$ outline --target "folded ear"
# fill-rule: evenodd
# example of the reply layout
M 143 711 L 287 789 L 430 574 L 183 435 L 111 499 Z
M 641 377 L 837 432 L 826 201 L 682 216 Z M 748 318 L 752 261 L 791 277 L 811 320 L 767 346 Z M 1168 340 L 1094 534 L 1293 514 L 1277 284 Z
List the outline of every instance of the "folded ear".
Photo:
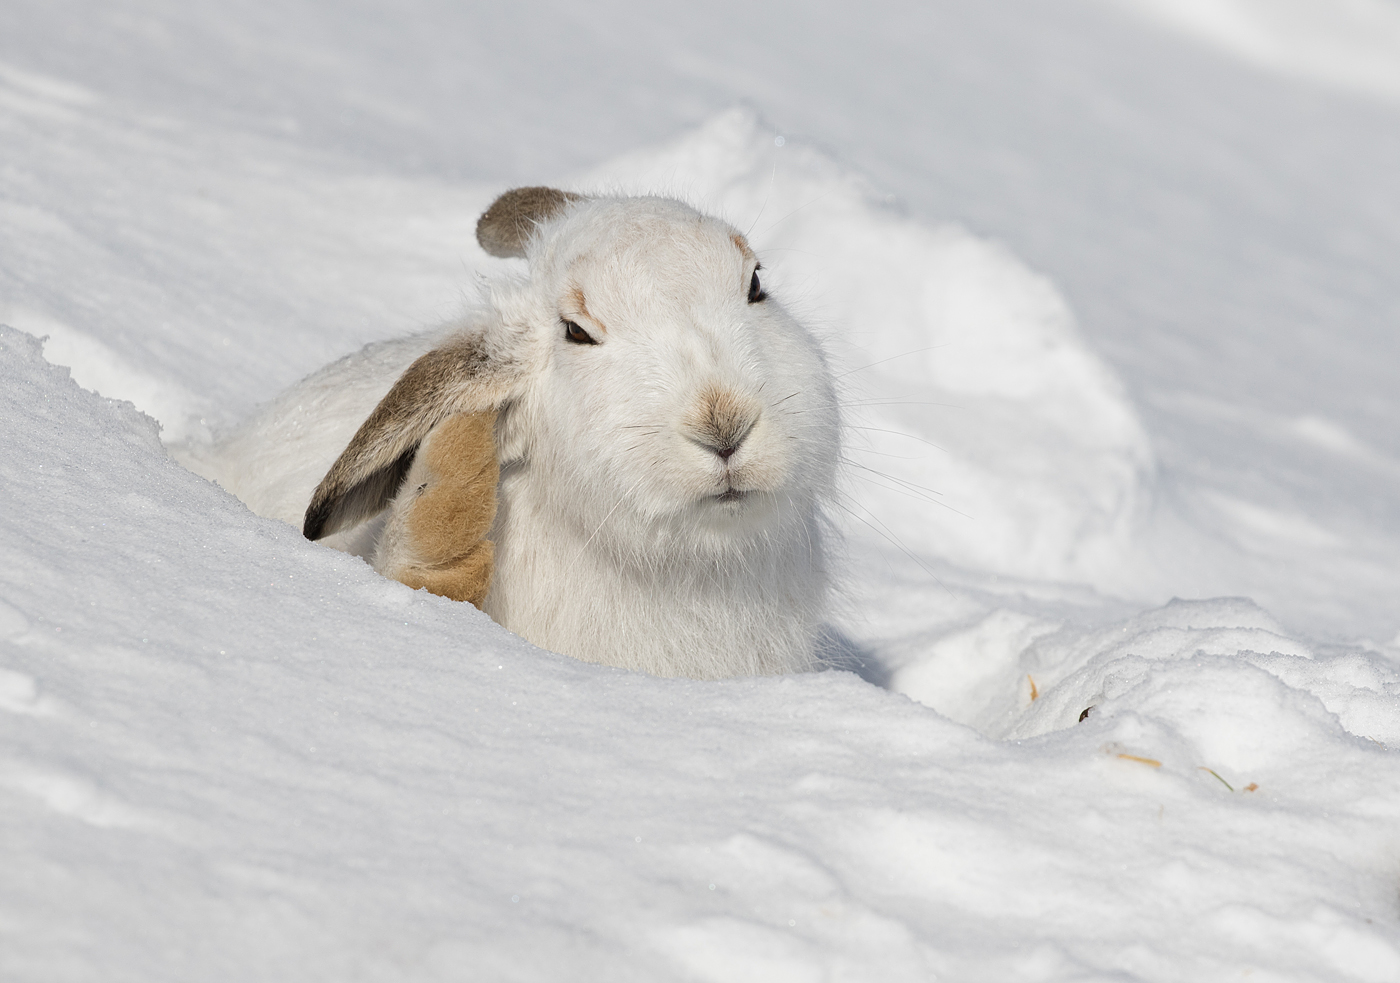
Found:
M 422 356 L 407 369 L 364 422 L 315 490 L 305 514 L 303 532 L 307 539 L 316 540 L 363 521 L 380 512 L 396 494 L 413 461 L 420 443 L 435 426 L 453 414 L 483 412 L 498 409 L 517 392 L 525 367 L 517 360 L 490 350 L 480 338 L 456 338 Z
M 494 256 L 524 258 L 525 244 L 538 225 L 556 215 L 569 205 L 583 197 L 577 194 L 546 187 L 525 187 L 511 190 L 501 195 L 478 220 L 477 231 L 478 242 L 486 252 Z

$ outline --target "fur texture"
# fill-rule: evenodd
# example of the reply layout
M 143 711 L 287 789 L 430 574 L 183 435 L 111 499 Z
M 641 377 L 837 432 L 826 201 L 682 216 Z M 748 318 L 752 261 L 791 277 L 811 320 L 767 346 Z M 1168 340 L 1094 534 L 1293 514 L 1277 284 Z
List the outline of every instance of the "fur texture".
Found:
M 754 288 L 757 258 L 738 231 L 671 198 L 581 198 L 578 195 L 510 192 L 482 218 L 484 247 L 505 249 L 512 229 L 529 264 L 528 275 L 495 281 L 482 307 L 451 329 L 351 355 L 300 384 L 233 437 L 193 463 L 261 512 L 295 522 L 332 545 L 365 555 L 387 575 L 459 597 L 462 589 L 408 572 L 490 568 L 472 548 L 489 507 L 480 414 L 498 411 L 493 435 L 500 471 L 491 531 L 495 569 L 481 607 L 497 622 L 542 646 L 587 660 L 664 674 L 707 678 L 808 669 L 827 593 L 825 504 L 839 455 L 839 418 L 832 379 L 817 341 L 773 300 Z M 299 495 L 305 515 L 292 514 Z

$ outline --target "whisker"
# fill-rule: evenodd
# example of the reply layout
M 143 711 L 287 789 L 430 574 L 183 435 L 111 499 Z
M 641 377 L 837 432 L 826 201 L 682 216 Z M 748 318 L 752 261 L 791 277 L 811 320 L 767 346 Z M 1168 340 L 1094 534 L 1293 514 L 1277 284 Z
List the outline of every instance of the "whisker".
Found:
M 839 379 L 851 374 L 894 360 L 916 354 L 948 347 L 946 343 L 913 350 L 892 356 L 855 368 L 839 374 L 835 378 Z
M 921 461 L 928 460 L 924 457 L 907 455 L 876 451 L 866 447 L 859 449 L 859 453 L 863 455 L 879 456 L 901 461 Z M 847 456 L 842 456 L 843 463 L 855 465 L 853 460 Z
M 818 251 L 802 249 L 794 247 L 786 247 L 766 246 L 763 253 L 768 254 L 781 251 L 798 253 L 810 256 L 821 256 L 822 254 Z
M 758 213 L 753 220 L 745 233 L 745 238 L 748 239 L 752 233 L 753 229 L 761 218 L 771 197 L 771 193 L 775 182 L 777 161 L 777 154 L 774 152 L 770 178 L 770 182 L 765 194 L 764 200 Z
M 623 495 L 619 497 L 617 502 L 603 518 L 582 546 L 576 555 L 575 562 L 579 559 L 609 519 L 626 500 L 627 496 L 644 480 L 645 476 L 636 481 Z
M 858 520 L 864 523 L 901 551 L 926 573 L 948 593 L 950 597 L 957 599 L 957 595 L 921 560 L 894 537 L 878 528 L 873 524 L 839 502 L 835 502 L 836 506 Z M 871 517 L 883 527 L 889 529 L 871 512 Z
M 759 233 L 760 236 L 767 233 L 798 212 L 828 196 L 830 192 L 824 192 L 812 199 L 796 207 L 766 228 Z
M 899 436 L 918 441 L 942 452 L 947 453 L 946 449 L 925 439 L 912 434 L 905 433 L 898 431 L 880 428 L 859 426 L 849 424 L 845 426 L 849 429 L 884 433 Z
M 890 399 L 872 399 L 868 400 L 844 400 L 846 406 L 931 406 L 947 408 L 966 409 L 967 407 L 957 404 L 940 402 Z
M 942 493 L 888 474 L 850 462 L 845 462 L 852 466 L 868 472 L 878 477 L 894 483 L 904 489 L 904 493 L 914 498 L 939 506 L 965 518 L 974 519 L 976 518 L 960 510 L 933 496 L 941 496 Z M 871 481 L 878 486 L 897 491 L 901 490 Z

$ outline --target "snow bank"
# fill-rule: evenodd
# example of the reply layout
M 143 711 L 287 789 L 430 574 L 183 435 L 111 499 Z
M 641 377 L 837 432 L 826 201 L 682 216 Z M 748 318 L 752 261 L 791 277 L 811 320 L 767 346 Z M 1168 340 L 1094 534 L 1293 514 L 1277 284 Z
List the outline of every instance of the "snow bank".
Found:
M 1247 599 L 1180 601 L 1101 628 L 1087 629 L 1000 608 L 974 624 L 938 639 L 924 658 L 899 668 L 892 676 L 892 687 L 992 737 L 1024 739 L 1070 726 L 1091 706 L 1096 714 L 1113 713 L 1151 691 L 1171 690 L 1173 676 L 1199 677 L 1192 689 L 1222 665 L 1249 664 L 1275 677 L 1283 688 L 1316 697 L 1307 705 L 1324 708 L 1347 731 L 1387 746 L 1400 746 L 1400 684 L 1395 649 L 1314 652 Z M 1264 725 L 1258 707 L 1224 679 L 1209 713 L 1220 719 L 1235 718 L 1265 744 L 1283 742 L 1287 728 Z
M 461 307 L 469 263 L 490 262 L 474 244 L 475 221 L 497 188 L 367 172 L 333 157 L 255 133 L 224 131 L 193 118 L 172 120 L 70 83 L 0 67 L 0 136 L 13 163 L 0 182 L 0 222 L 9 230 L 0 267 L 0 320 L 49 339 L 50 358 L 72 368 L 77 381 L 108 396 L 127 399 L 160 420 L 167 441 L 195 440 L 244 416 L 254 404 L 349 349 L 446 319 Z
M 1372 739 L 1394 739 L 1397 674 L 1383 655 L 1353 651 L 1314 659 L 1246 601 L 1174 606 L 1090 633 L 993 614 L 977 630 L 1013 695 L 988 709 L 990 687 L 943 688 L 948 713 L 1017 738 L 998 743 L 844 672 L 710 684 L 638 676 L 541 653 L 470 609 L 381 579 L 358 560 L 308 543 L 167 460 L 149 418 L 80 389 L 42 359 L 35 339 L 6 328 L 0 336 L 0 414 L 12 451 L 2 459 L 0 763 L 9 874 L 0 893 L 0 973 L 8 979 L 540 979 L 557 977 L 702 980 L 1182 978 L 1393 979 L 1400 966 L 1394 910 L 1400 759 Z M 934 649 L 957 679 L 957 650 L 979 662 L 978 645 L 952 638 Z M 1041 674 L 1038 700 L 1018 685 L 1023 669 Z

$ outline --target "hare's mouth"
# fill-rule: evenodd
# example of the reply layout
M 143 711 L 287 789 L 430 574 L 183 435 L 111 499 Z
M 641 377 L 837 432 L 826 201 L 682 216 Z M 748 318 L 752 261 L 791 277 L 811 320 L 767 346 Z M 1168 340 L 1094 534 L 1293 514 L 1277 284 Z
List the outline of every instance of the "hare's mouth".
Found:
M 737 489 L 731 488 L 713 496 L 715 501 L 726 503 L 742 501 L 751 493 Z

